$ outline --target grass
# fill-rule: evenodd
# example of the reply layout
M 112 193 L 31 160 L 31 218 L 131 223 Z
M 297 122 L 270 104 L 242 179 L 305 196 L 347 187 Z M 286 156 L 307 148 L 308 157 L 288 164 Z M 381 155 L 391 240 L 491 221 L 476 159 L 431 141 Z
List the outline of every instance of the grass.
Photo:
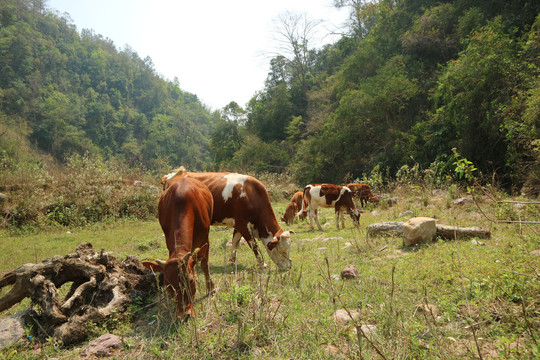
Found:
M 206 297 L 204 293 L 204 277 L 200 272 L 196 306 L 197 318 L 186 323 L 173 322 L 174 306 L 169 296 L 157 296 L 154 303 L 132 305 L 127 315 L 110 319 L 107 323 L 91 325 L 95 337 L 108 331 L 122 336 L 127 346 L 114 354 L 117 359 L 245 359 L 260 358 L 283 359 L 342 359 L 346 358 L 427 359 L 497 358 L 512 359 L 535 358 L 539 357 L 540 299 L 538 272 L 539 257 L 530 253 L 540 248 L 538 225 L 495 224 L 485 219 L 473 204 L 453 205 L 451 198 L 457 196 L 455 189 L 438 196 L 401 189 L 392 195 L 401 198 L 395 207 L 381 205 L 361 217 L 359 229 L 354 229 L 348 217 L 345 230 L 336 230 L 333 210 L 322 210 L 319 218 L 324 232 L 310 230 L 308 221 L 282 228 L 295 230 L 291 253 L 293 269 L 280 273 L 265 252 L 268 269 L 259 270 L 251 250 L 246 246 L 239 248 L 237 268 L 228 263 L 230 249 L 224 245 L 232 236 L 232 230 L 213 227 L 211 233 L 211 275 L 218 289 L 216 296 Z M 0 232 L 0 270 L 5 271 L 23 263 L 41 261 L 44 257 L 72 252 L 80 242 L 90 242 L 97 248 L 104 248 L 120 257 L 135 255 L 140 259 L 165 258 L 167 250 L 157 221 L 125 221 L 83 228 L 23 235 Z M 415 215 L 435 217 L 441 225 L 478 226 L 492 230 L 492 239 L 478 239 L 486 245 L 475 245 L 470 240 L 454 241 L 437 241 L 411 249 L 404 248 L 400 237 L 369 237 L 364 230 L 368 224 L 385 221 L 407 221 L 406 210 Z M 86 343 L 68 349 L 51 340 L 34 350 L 34 345 L 26 342 L 0 351 L 0 357 L 13 359 L 46 358 L 70 359 L 78 357 Z M 343 308 L 360 313 L 356 321 L 341 325 L 332 318 L 334 311 Z M 353 280 L 340 280 L 340 271 L 351 263 L 358 269 L 359 277 Z M 506 216 L 510 212 L 538 220 L 537 209 L 526 207 L 522 209 L 504 209 Z M 483 210 L 496 217 L 499 209 L 494 203 L 482 203 Z M 359 335 L 360 325 L 376 325 L 374 334 Z M 287 201 L 273 201 L 277 217 L 283 214 Z M 5 312 L 2 316 L 21 310 L 27 303 Z

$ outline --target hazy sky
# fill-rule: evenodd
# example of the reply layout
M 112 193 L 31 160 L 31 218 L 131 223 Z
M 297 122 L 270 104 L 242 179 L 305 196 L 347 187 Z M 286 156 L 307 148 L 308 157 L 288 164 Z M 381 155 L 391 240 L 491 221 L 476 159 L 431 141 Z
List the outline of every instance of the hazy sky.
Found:
M 196 94 L 201 101 L 213 109 L 221 108 L 234 100 L 243 108 L 256 91 L 263 90 L 269 67 L 270 51 L 275 48 L 273 26 L 273 20 L 286 11 L 306 15 L 310 18 L 324 21 L 317 32 L 321 37 L 340 27 L 347 17 L 347 9 L 334 9 L 332 0 L 209 0 L 205 1 L 169 0 L 48 0 L 48 8 L 61 14 L 68 13 L 79 31 L 83 29 L 93 29 L 95 33 L 111 39 L 120 50 L 128 45 L 142 58 L 150 56 L 154 64 L 156 72 L 168 80 L 179 79 L 181 89 Z M 326 35 L 320 44 L 331 43 L 338 38 Z

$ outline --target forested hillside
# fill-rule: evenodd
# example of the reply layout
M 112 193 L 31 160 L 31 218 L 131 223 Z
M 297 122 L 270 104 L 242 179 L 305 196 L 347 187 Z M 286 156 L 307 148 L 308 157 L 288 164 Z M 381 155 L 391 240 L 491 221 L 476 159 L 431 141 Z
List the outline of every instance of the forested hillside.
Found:
M 87 30 L 78 32 L 72 21 L 47 10 L 45 0 L 1 0 L 0 7 L 0 156 L 6 164 L 8 159 L 17 156 L 18 142 L 11 141 L 15 132 L 23 135 L 38 148 L 61 161 L 74 153 L 118 157 L 132 166 L 153 168 L 164 162 L 205 169 L 212 159 L 206 143 L 214 122 L 209 110 L 201 104 L 196 95 L 182 91 L 177 82 L 168 82 L 158 76 L 150 58 L 141 59 L 130 47 L 119 51 L 110 39 Z
M 163 80 L 154 69 L 150 58 L 142 59 L 130 48 L 120 50 L 105 36 L 86 30 L 78 32 L 71 21 L 47 9 L 46 0 L 1 0 L 0 7 L 0 160 L 5 168 L 17 156 L 18 136 L 60 161 L 74 153 L 87 153 L 121 159 L 131 166 L 151 169 L 181 165 L 198 170 L 214 169 L 253 172 L 288 172 L 300 183 L 327 181 L 339 183 L 375 173 L 393 176 L 404 165 L 444 172 L 452 168 L 452 148 L 475 165 L 487 179 L 512 190 L 539 188 L 540 180 L 540 2 L 531 0 L 441 1 L 413 0 L 334 0 L 334 6 L 347 8 L 351 15 L 346 31 L 337 43 L 314 50 L 309 41 L 309 27 L 286 33 L 291 50 L 269 60 L 271 69 L 265 82 L 245 107 L 232 101 L 226 108 L 211 112 L 192 94 L 182 91 L 178 83 Z

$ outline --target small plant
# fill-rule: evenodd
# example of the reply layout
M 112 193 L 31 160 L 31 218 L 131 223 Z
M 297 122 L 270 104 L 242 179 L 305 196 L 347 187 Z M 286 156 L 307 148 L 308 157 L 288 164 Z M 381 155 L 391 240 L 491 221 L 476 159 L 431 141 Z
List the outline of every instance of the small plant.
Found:
M 472 182 L 476 183 L 476 177 L 473 173 L 477 170 L 472 162 L 463 157 L 458 153 L 456 148 L 452 148 L 456 161 L 452 163 L 456 166 L 454 171 L 458 174 L 459 179 L 464 179 L 468 181 L 468 182 Z M 470 193 L 473 193 L 475 187 L 467 187 L 467 191 Z

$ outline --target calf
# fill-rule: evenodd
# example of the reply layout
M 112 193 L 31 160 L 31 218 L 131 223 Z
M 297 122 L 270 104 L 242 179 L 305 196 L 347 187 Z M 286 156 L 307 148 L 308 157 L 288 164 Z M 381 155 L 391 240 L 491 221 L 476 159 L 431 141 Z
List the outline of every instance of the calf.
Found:
M 296 203 L 294 202 L 290 202 L 286 208 L 284 215 L 280 219 L 288 225 L 289 225 L 293 223 L 295 218 L 298 211 L 298 207 Z
M 307 210 L 307 205 L 306 200 L 303 195 L 303 191 L 298 191 L 293 194 L 293 196 L 291 202 L 293 202 L 297 204 L 297 209 L 301 209 L 303 205 Z M 299 220 L 304 220 L 307 216 L 307 211 L 303 211 L 299 216 Z
M 205 276 L 207 289 L 209 293 L 213 291 L 213 284 L 210 278 L 208 263 L 209 251 L 209 229 L 213 212 L 213 198 L 211 192 L 204 184 L 193 178 L 179 178 L 169 183 L 167 188 L 161 195 L 158 206 L 158 212 L 159 222 L 164 233 L 170 258 L 166 261 L 158 260 L 151 262 L 143 262 L 144 266 L 156 272 L 162 272 L 164 276 L 163 285 L 176 301 L 176 314 L 178 318 L 186 318 L 195 315 L 193 304 L 196 290 L 195 273 L 195 265 L 199 260 Z
M 361 206 L 364 207 L 369 202 L 379 204 L 379 198 L 373 194 L 369 185 L 360 183 L 350 183 L 346 185 L 352 192 L 354 197 L 358 197 L 360 201 Z
M 236 262 L 236 255 L 238 244 L 243 236 L 254 253 L 260 266 L 266 266 L 259 252 L 255 239 L 260 239 L 274 263 L 282 270 L 288 269 L 293 265 L 289 256 L 290 250 L 290 231 L 283 231 L 280 227 L 274 214 L 266 188 L 260 181 L 253 177 L 236 173 L 220 172 L 197 173 L 185 172 L 181 169 L 178 173 L 165 176 L 162 180 L 163 187 L 167 188 L 169 182 L 179 177 L 190 177 L 198 180 L 208 187 L 214 200 L 214 210 L 211 225 L 225 225 L 234 228 L 232 243 L 231 262 Z
M 284 215 L 280 219 L 289 225 L 293 223 L 295 218 L 297 217 L 297 213 L 302 207 L 302 203 L 305 202 L 302 191 L 298 191 L 293 194 L 291 201 L 286 208 Z M 303 221 L 307 216 L 307 211 L 303 211 L 298 218 Z M 307 209 L 307 203 L 304 207 Z
M 323 231 L 318 221 L 318 207 L 329 208 L 334 207 L 335 211 L 337 229 L 339 230 L 339 222 L 340 216 L 343 211 L 349 213 L 356 227 L 359 225 L 360 212 L 356 208 L 352 196 L 351 190 L 346 187 L 332 184 L 313 184 L 305 186 L 303 193 L 303 196 L 306 201 L 309 212 L 310 226 L 313 230 L 313 218 L 314 218 L 319 230 Z M 298 216 L 305 210 L 303 205 L 299 213 L 298 211 Z M 344 229 L 344 222 L 342 218 L 342 226 Z

